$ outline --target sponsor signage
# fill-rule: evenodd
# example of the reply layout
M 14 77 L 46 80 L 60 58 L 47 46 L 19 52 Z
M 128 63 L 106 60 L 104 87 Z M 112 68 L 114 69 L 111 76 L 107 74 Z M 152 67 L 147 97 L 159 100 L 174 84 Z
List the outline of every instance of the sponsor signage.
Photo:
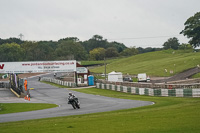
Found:
M 71 60 L 69 61 L 43 61 L 25 62 L 0 62 L 0 73 L 29 73 L 46 72 L 71 72 L 76 71 L 76 62 L 75 60 Z
M 77 67 L 76 69 L 77 73 L 88 73 L 88 72 L 87 68 L 83 67 Z

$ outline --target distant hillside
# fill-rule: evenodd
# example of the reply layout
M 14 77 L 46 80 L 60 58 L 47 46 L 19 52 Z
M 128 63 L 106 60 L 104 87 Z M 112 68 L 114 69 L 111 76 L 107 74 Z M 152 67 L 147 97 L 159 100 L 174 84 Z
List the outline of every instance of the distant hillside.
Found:
M 171 76 L 177 73 L 179 73 L 190 68 L 196 67 L 200 62 L 200 52 L 190 52 L 188 53 L 182 50 L 162 50 L 164 51 L 159 51 L 146 53 L 137 55 L 122 59 L 116 60 L 107 65 L 107 72 L 116 71 L 121 72 L 124 74 L 128 73 L 130 74 L 147 73 L 148 75 L 155 76 Z M 103 66 L 92 69 L 89 70 L 92 72 L 99 73 L 103 73 L 104 71 L 104 66 Z M 169 72 L 171 71 L 175 72 L 172 74 Z M 167 72 L 166 74 L 165 70 L 166 68 Z
M 104 60 L 99 60 L 97 61 L 80 61 L 81 65 L 86 66 L 86 67 L 89 66 L 102 65 L 104 65 Z M 124 57 L 117 57 L 119 58 L 107 59 L 106 60 L 107 65 L 109 63 L 111 63 L 120 59 L 126 58 Z

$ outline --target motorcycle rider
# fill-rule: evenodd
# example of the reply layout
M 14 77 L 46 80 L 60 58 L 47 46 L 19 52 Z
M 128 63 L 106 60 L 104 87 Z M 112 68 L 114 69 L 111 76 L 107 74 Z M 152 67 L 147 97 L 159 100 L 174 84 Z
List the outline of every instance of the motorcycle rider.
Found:
M 71 97 L 75 98 L 76 97 L 73 93 L 72 95 L 72 92 L 69 92 L 69 99 Z
M 72 98 L 71 97 L 76 100 L 78 105 L 80 106 L 80 102 L 79 102 L 77 97 L 73 94 L 71 93 L 73 92 L 69 92 L 69 94 L 68 99 Z M 69 100 L 68 103 L 69 104 L 70 104 Z M 80 108 L 80 107 L 79 106 L 79 108 Z

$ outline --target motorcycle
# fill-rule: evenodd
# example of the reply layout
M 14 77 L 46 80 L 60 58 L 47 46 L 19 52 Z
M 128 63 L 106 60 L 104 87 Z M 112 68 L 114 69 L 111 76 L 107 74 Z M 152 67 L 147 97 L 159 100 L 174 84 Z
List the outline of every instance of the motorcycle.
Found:
M 71 104 L 74 109 L 80 109 L 80 101 L 79 103 L 78 98 L 71 96 L 68 98 L 68 104 Z

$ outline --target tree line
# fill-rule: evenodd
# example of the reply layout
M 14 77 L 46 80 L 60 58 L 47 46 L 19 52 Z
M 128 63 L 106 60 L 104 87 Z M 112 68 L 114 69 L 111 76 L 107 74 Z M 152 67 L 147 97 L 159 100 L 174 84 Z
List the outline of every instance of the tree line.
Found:
M 0 60 L 1 62 L 18 61 L 37 61 L 60 60 L 101 60 L 105 58 L 103 57 L 110 58 L 124 56 L 130 56 L 135 55 L 141 53 L 153 51 L 157 50 L 157 48 L 150 48 L 149 47 L 147 51 L 143 48 L 127 47 L 122 43 L 116 42 L 117 41 L 109 42 L 101 36 L 99 35 L 95 35 L 90 39 L 82 42 L 76 37 L 69 37 L 61 39 L 57 41 L 24 41 L 17 38 L 0 39 Z

